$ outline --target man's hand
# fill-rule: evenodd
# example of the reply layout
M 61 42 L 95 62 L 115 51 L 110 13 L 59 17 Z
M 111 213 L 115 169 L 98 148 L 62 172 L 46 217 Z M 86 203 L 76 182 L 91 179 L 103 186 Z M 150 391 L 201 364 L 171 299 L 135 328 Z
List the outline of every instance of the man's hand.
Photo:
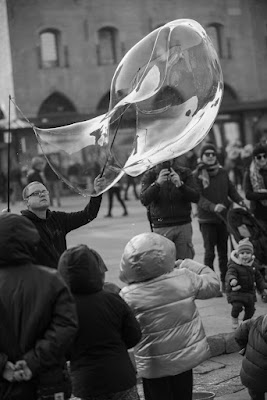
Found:
M 25 360 L 18 360 L 15 365 L 14 380 L 19 382 L 22 381 L 27 381 L 31 379 L 32 377 L 32 373 L 27 364 Z
M 216 204 L 214 211 L 219 213 L 223 212 L 226 208 L 223 204 L 217 203 L 219 204 Z
M 169 174 L 170 176 L 170 171 L 167 169 L 162 169 L 160 172 L 158 177 L 156 181 L 159 185 L 161 185 L 168 180 Z
M 178 188 L 182 186 L 183 184 L 183 183 L 180 178 L 179 174 L 176 172 L 175 172 L 173 168 L 171 168 L 170 177 L 171 180 L 174 185 Z
M 102 191 L 106 186 L 106 180 L 104 176 L 100 177 L 100 175 L 99 175 L 95 178 L 94 183 L 94 189 L 96 193 L 98 193 Z
M 14 380 L 15 365 L 12 362 L 8 361 L 7 361 L 4 368 L 2 376 L 3 376 L 3 378 L 10 382 L 13 382 Z

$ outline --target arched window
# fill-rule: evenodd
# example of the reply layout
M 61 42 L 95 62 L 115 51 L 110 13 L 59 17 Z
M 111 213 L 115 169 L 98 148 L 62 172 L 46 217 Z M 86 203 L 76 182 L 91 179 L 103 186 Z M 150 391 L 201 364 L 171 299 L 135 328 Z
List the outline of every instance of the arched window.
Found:
M 56 92 L 54 92 L 48 97 L 44 101 L 41 105 L 38 114 L 38 116 L 40 116 L 59 113 L 74 112 L 76 111 L 75 107 L 72 103 L 67 97 L 60 93 Z
M 58 67 L 60 64 L 59 50 L 60 40 L 60 32 L 51 28 L 40 33 L 40 63 L 42 68 L 49 68 Z
M 117 49 L 118 33 L 117 29 L 116 29 L 112 27 L 104 27 L 106 28 L 101 28 L 98 32 L 98 64 L 101 65 L 106 65 L 115 64 L 117 61 Z
M 223 53 L 223 25 L 219 23 L 210 23 L 206 28 L 207 33 L 211 40 L 216 50 L 219 57 L 222 58 L 223 58 L 224 54 Z

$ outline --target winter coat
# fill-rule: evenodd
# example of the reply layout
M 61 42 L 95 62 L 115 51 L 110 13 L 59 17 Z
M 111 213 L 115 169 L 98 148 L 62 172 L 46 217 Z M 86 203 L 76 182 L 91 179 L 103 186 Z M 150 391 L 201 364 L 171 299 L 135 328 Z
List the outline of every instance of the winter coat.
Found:
M 250 178 L 250 172 L 249 170 L 245 172 L 244 181 L 244 189 L 245 195 L 248 200 L 250 200 L 250 207 L 256 219 L 260 221 L 263 220 L 266 224 L 267 222 L 267 206 L 262 204 L 260 200 L 267 200 L 267 193 L 254 192 Z M 263 178 L 264 184 L 267 189 L 267 170 L 265 170 L 261 169 L 260 172 Z
M 235 339 L 241 348 L 246 348 L 240 373 L 241 383 L 248 388 L 260 393 L 267 392 L 267 381 L 266 377 L 267 365 L 267 315 L 261 316 L 244 321 L 239 327 L 235 333 Z
M 103 290 L 103 261 L 97 253 L 90 250 L 85 244 L 68 250 L 61 256 L 58 269 L 70 287 L 75 298 L 79 321 L 79 330 L 70 352 L 72 386 L 74 395 L 83 398 L 126 390 L 136 385 L 136 373 L 128 354 L 127 349 L 136 345 L 141 337 L 141 331 L 138 323 L 128 305 L 123 301 L 119 295 Z
M 3 370 L 7 360 L 15 363 L 19 360 L 25 360 L 32 373 L 34 378 L 48 383 L 48 377 L 53 378 L 49 383 L 55 384 L 54 379 L 65 364 L 65 353 L 69 347 L 77 331 L 77 316 L 73 299 L 65 283 L 57 271 L 41 266 L 33 264 L 35 248 L 39 240 L 39 235 L 33 224 L 27 219 L 14 214 L 5 214 L 0 216 L 0 300 L 3 310 L 1 314 L 0 349 L 0 386 L 8 384 L 2 377 Z
M 179 174 L 180 178 L 184 183 L 181 187 L 177 188 L 172 182 L 168 181 L 164 182 L 161 186 L 154 184 L 160 172 L 159 165 L 146 172 L 142 179 L 142 183 L 140 197 L 142 204 L 148 208 L 151 221 L 154 227 L 159 227 L 181 225 L 186 224 L 191 222 L 191 202 L 196 203 L 199 199 L 199 195 L 194 183 L 193 177 L 191 171 L 187 168 L 179 166 L 174 167 L 175 172 Z
M 66 237 L 67 233 L 84 225 L 90 222 L 96 218 L 100 207 L 102 196 L 92 197 L 90 201 L 82 211 L 68 213 L 64 212 L 53 211 L 47 210 L 47 215 L 46 219 L 41 219 L 32 212 L 28 210 L 21 211 L 21 214 L 31 220 L 37 229 L 41 239 L 38 246 L 38 250 L 36 254 L 36 263 L 42 264 L 52 268 L 57 268 L 58 261 L 61 255 L 66 249 Z
M 257 265 L 256 262 L 252 262 L 251 265 L 243 265 L 238 258 L 236 250 L 231 253 L 230 259 L 228 263 L 228 269 L 226 275 L 226 290 L 228 302 L 231 303 L 235 301 L 246 302 L 247 299 L 252 297 L 256 300 L 255 286 L 260 293 L 265 289 L 266 285 Z M 238 291 L 233 291 L 230 283 L 232 279 L 237 279 L 237 285 L 242 286 Z
M 191 369 L 210 357 L 209 347 L 200 316 L 195 303 L 195 299 L 204 299 L 215 297 L 219 290 L 219 281 L 217 275 L 208 267 L 188 259 L 182 261 L 180 267 L 174 269 L 175 261 L 175 245 L 165 237 L 155 234 L 150 243 L 146 238 L 147 234 L 141 234 L 139 244 L 132 239 L 126 247 L 121 262 L 121 279 L 130 284 L 121 290 L 121 296 L 131 307 L 139 322 L 142 330 L 142 338 L 135 348 L 135 358 L 139 376 L 150 379 L 176 375 Z M 142 242 L 148 244 L 142 246 Z
M 198 219 L 200 223 L 223 223 L 215 211 L 216 204 L 223 204 L 228 210 L 232 202 L 228 198 L 239 204 L 243 199 L 238 193 L 233 184 L 230 180 L 226 171 L 224 168 L 220 167 L 217 174 L 213 175 L 209 174 L 210 183 L 208 187 L 204 189 L 202 181 L 198 177 L 199 172 L 197 169 L 194 173 L 196 180 L 197 185 L 200 195 L 200 199 L 197 206 L 198 210 Z

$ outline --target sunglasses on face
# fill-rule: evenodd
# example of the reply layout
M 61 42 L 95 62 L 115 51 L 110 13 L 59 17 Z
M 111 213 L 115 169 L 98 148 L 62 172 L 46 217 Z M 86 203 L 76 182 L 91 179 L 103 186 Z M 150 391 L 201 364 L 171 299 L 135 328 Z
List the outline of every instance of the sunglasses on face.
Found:
M 27 198 L 32 197 L 41 197 L 43 195 L 48 195 L 49 193 L 49 191 L 47 190 L 43 190 L 41 191 L 36 191 L 28 195 Z
M 256 155 L 256 159 L 258 160 L 265 159 L 267 158 L 267 156 L 264 152 L 263 154 L 260 154 Z
M 207 157 L 215 157 L 215 153 L 213 152 L 204 152 L 204 155 Z

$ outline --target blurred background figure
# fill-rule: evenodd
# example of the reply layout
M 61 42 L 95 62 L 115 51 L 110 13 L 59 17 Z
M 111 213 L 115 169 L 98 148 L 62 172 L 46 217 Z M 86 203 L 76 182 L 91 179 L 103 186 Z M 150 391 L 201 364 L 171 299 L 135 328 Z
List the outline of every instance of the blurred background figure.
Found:
M 246 171 L 244 179 L 244 190 L 246 198 L 250 201 L 250 208 L 255 217 L 261 225 L 265 228 L 267 233 L 267 145 L 259 143 L 254 146 L 253 152 L 253 159 L 251 163 L 250 168 Z
M 2 202 L 6 202 L 7 194 L 7 185 L 6 187 L 7 182 L 7 178 L 4 172 L 2 171 L 0 171 L 0 194 L 1 200 Z
M 37 156 L 32 159 L 31 166 L 32 167 L 28 174 L 28 180 L 27 184 L 37 181 L 43 184 L 46 184 L 45 176 L 44 175 L 44 166 L 45 166 L 43 158 Z
M 251 144 L 246 144 L 241 150 L 241 156 L 243 168 L 244 173 L 248 168 L 249 168 L 251 163 L 253 159 L 253 145 Z
M 121 205 L 124 211 L 122 215 L 125 216 L 129 215 L 125 204 L 122 198 L 121 197 L 121 192 L 122 186 L 120 182 L 117 182 L 115 185 L 108 190 L 108 212 L 106 216 L 104 217 L 113 217 L 112 214 L 113 202 L 113 198 L 115 195 L 118 201 Z
M 133 192 L 136 200 L 140 199 L 139 198 L 139 196 L 137 192 L 137 178 L 126 175 L 126 182 L 124 194 L 124 200 L 129 200 L 128 195 L 128 191 L 131 186 L 132 186 Z
M 50 194 L 50 203 L 53 207 L 55 198 L 56 198 L 58 208 L 59 207 L 61 207 L 61 181 L 53 170 L 50 166 L 48 162 L 47 162 L 44 168 L 44 174 L 46 182 L 46 186 Z M 53 161 L 53 165 L 58 163 L 54 159 Z M 59 167 L 57 164 L 57 169 L 58 171 Z
M 21 171 L 19 166 L 17 162 L 14 162 L 10 172 L 10 192 L 11 204 L 14 205 L 20 198 L 21 200 L 21 192 L 22 188 L 21 179 Z
M 226 146 L 226 157 L 225 161 L 224 166 L 228 173 L 229 177 L 231 181 L 235 186 L 236 188 L 241 189 L 243 181 L 243 163 L 241 157 L 242 148 L 241 144 L 242 143 L 238 140 Z

